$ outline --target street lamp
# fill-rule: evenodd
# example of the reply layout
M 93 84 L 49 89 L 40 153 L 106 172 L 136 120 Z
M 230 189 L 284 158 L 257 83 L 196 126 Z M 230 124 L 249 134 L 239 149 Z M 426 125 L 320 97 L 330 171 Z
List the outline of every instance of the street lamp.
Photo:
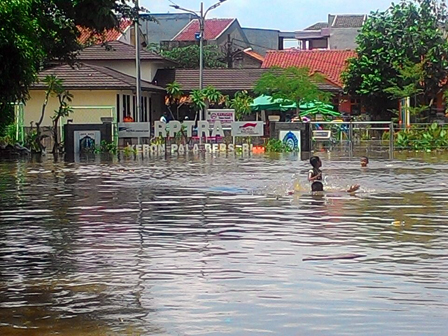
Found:
M 179 10 L 184 11 L 192 14 L 198 19 L 200 31 L 199 36 L 199 42 L 200 42 L 199 46 L 200 50 L 199 65 L 199 90 L 203 89 L 203 45 L 205 25 L 205 18 L 208 12 L 220 6 L 224 2 L 228 0 L 220 0 L 218 2 L 208 8 L 204 14 L 203 6 L 203 2 L 201 2 L 200 10 L 199 12 L 183 8 L 179 6 L 174 4 L 169 6 Z M 203 111 L 202 110 L 199 116 L 199 120 L 202 120 Z

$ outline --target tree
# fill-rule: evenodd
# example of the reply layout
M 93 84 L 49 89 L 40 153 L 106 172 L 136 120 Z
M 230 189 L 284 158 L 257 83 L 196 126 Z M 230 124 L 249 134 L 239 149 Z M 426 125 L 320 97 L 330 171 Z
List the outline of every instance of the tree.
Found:
M 167 84 L 166 88 L 167 92 L 167 99 L 166 104 L 171 114 L 171 117 L 175 118 L 174 117 L 171 107 L 175 104 L 177 112 L 176 114 L 178 120 L 179 118 L 179 108 L 184 104 L 179 102 L 183 96 L 183 92 L 180 84 L 176 82 L 174 82 L 172 83 Z
M 235 111 L 237 121 L 238 120 L 242 119 L 244 115 L 249 115 L 251 112 L 251 106 L 250 106 L 253 101 L 253 98 L 246 92 L 248 91 L 240 91 L 235 94 L 235 96 L 230 101 L 230 107 L 234 109 Z
M 59 86 L 57 86 L 54 91 L 58 99 L 59 105 L 58 109 L 54 111 L 54 115 L 52 117 L 53 127 L 52 131 L 53 139 L 54 143 L 52 153 L 54 154 L 58 154 L 60 149 L 59 136 L 59 122 L 60 118 L 70 116 L 68 115 L 74 111 L 68 103 L 72 101 L 73 95 L 67 90 L 62 86 L 62 79 Z
M 190 93 L 189 99 L 194 109 L 200 113 L 203 109 L 207 110 L 211 105 L 215 105 L 224 104 L 226 101 L 227 97 L 222 94 L 222 93 L 212 86 L 211 85 L 201 90 L 195 89 L 197 90 L 192 90 L 191 95 Z
M 79 33 L 77 26 L 88 28 L 95 34 L 99 34 L 105 30 L 119 27 L 118 15 L 132 17 L 136 15 L 136 10 L 128 5 L 125 0 L 1 0 L 0 5 L 0 20 L 2 27 L 0 34 L 0 114 L 11 113 L 10 103 L 23 101 L 27 98 L 30 85 L 37 79 L 36 75 L 43 67 L 56 62 L 73 62 L 77 52 L 81 47 L 77 41 Z
M 271 96 L 275 99 L 283 99 L 295 102 L 297 106 L 301 103 L 306 102 L 312 102 L 317 100 L 323 102 L 328 102 L 331 95 L 329 92 L 325 92 L 319 89 L 318 83 L 322 82 L 325 78 L 321 74 L 316 73 L 311 76 L 308 68 L 296 68 L 298 67 L 281 68 L 275 67 L 270 69 L 261 76 L 255 85 L 254 92 L 258 94 L 263 94 Z
M 184 47 L 179 47 L 168 50 L 161 49 L 157 51 L 160 55 L 178 63 L 178 67 L 182 68 L 186 68 L 193 69 L 199 68 L 199 56 L 200 50 L 198 45 L 195 44 Z M 223 68 L 227 67 L 226 63 L 224 62 L 225 56 L 218 48 L 218 46 L 214 45 L 207 45 L 203 47 L 203 52 L 204 68 Z
M 404 0 L 397 4 L 392 4 L 389 9 L 384 12 L 377 12 L 370 15 L 357 38 L 357 57 L 350 59 L 347 68 L 343 75 L 346 90 L 349 94 L 362 96 L 364 103 L 376 117 L 391 117 L 387 110 L 393 97 L 390 88 L 404 89 L 408 85 L 417 84 L 422 93 L 419 98 L 422 105 L 426 104 L 430 105 L 437 95 L 446 89 L 448 74 L 448 44 L 441 25 L 446 22 L 446 8 L 444 3 L 437 0 Z M 408 76 L 401 76 L 404 66 L 420 64 L 424 76 L 421 81 L 412 83 L 413 79 Z

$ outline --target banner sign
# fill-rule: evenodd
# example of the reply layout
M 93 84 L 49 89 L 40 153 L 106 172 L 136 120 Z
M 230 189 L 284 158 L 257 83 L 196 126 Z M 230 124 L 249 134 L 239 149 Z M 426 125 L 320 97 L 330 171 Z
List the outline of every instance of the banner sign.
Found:
M 209 109 L 207 115 L 207 120 L 212 128 L 213 126 L 216 121 L 220 121 L 223 128 L 230 128 L 232 123 L 235 119 L 235 111 L 232 109 Z
M 122 123 L 118 123 L 118 134 L 119 138 L 136 138 L 149 137 L 150 125 L 148 122 L 126 122 Z
M 264 134 L 263 121 L 249 121 L 245 122 L 233 122 L 231 125 L 232 129 L 231 130 L 231 135 L 234 136 L 263 136 Z

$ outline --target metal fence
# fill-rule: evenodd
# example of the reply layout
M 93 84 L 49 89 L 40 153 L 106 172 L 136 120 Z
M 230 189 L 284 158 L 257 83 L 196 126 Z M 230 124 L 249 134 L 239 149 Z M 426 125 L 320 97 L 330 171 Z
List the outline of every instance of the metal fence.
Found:
M 311 123 L 313 133 L 311 147 L 312 151 L 317 152 L 321 151 L 330 152 L 341 152 L 350 158 L 355 155 L 360 156 L 364 155 L 372 157 L 393 159 L 394 151 L 394 136 L 390 136 L 394 131 L 394 124 L 390 121 L 364 121 L 344 122 L 336 121 L 328 122 L 324 121 L 320 122 L 316 121 Z

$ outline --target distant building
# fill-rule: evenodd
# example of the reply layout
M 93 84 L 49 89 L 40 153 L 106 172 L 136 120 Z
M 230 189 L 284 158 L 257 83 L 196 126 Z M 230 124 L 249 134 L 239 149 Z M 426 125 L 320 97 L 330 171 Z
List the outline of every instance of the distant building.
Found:
M 141 14 L 140 26 L 145 38 L 147 45 L 155 44 L 159 45 L 161 41 L 168 41 L 172 39 L 191 21 L 196 18 L 193 14 L 185 13 L 165 13 L 161 14 Z M 149 19 L 153 17 L 153 20 Z
M 226 46 L 229 42 L 236 45 L 241 49 L 244 49 L 250 47 L 249 43 L 237 19 L 228 18 L 222 18 L 218 19 L 206 19 L 204 25 L 204 44 L 209 45 Z M 200 31 L 199 20 L 195 19 L 186 24 L 170 41 L 161 41 L 161 47 L 167 49 L 171 49 L 175 47 L 182 47 L 198 43 L 199 38 L 198 35 Z
M 295 40 L 295 32 L 283 32 L 273 29 L 249 28 L 244 28 L 240 26 L 237 19 L 215 19 L 205 19 L 205 35 L 204 43 L 218 45 L 225 54 L 237 54 L 232 66 L 237 67 L 255 67 L 257 63 L 261 63 L 256 60 L 262 58 L 268 50 L 280 50 L 284 49 L 284 40 Z M 190 45 L 194 43 L 198 43 L 197 34 L 199 31 L 199 26 L 197 18 L 193 14 L 185 13 L 167 13 L 163 14 L 153 14 L 143 15 L 140 24 L 147 45 L 156 45 L 168 49 Z M 248 49 L 250 47 L 252 57 L 254 52 L 259 55 L 254 58 L 247 58 L 243 50 Z
M 296 31 L 296 39 L 299 40 L 300 49 L 304 50 L 323 49 L 346 49 L 353 50 L 357 48 L 356 38 L 367 18 L 367 15 L 336 15 L 328 14 L 328 22 L 319 22 L 300 31 Z

